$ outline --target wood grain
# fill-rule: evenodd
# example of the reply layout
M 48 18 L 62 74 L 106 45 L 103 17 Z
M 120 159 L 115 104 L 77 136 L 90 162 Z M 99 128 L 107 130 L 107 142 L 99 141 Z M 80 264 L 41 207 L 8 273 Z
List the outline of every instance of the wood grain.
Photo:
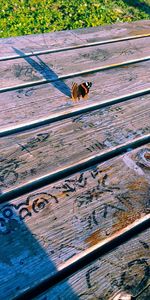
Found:
M 96 42 L 100 40 L 104 40 L 105 41 L 108 39 L 117 39 L 119 38 L 136 36 L 140 34 L 149 34 L 150 32 L 150 21 L 148 20 L 144 20 L 142 21 L 138 21 L 130 23 L 120 23 L 104 26 L 93 27 L 87 28 L 83 28 L 72 31 L 73 33 L 74 31 L 75 35 L 81 39 L 84 39 L 87 43 Z
M 43 50 L 52 49 L 64 48 L 73 46 L 77 46 L 85 43 L 100 42 L 104 42 L 108 41 L 112 39 L 116 39 L 136 36 L 141 35 L 145 35 L 150 33 L 150 20 L 144 20 L 139 22 L 140 21 L 129 23 L 120 23 L 107 26 L 102 26 L 90 28 L 79 29 L 70 31 L 66 30 L 65 31 L 41 34 L 29 35 L 24 36 L 16 37 L 5 38 L 0 40 L 0 58 L 6 56 L 13 55 L 17 55 L 13 49 L 14 46 L 20 49 L 24 52 L 43 51 Z
M 142 58 L 149 57 L 150 54 L 149 49 L 149 43 L 150 37 L 145 38 L 126 41 L 86 48 L 67 51 L 67 52 L 46 54 L 44 55 L 33 57 L 21 58 L 16 61 L 12 60 L 4 62 L 0 62 L 1 67 L 0 71 L 1 81 L 0 88 L 14 87 L 20 85 L 24 83 L 37 82 L 40 80 L 57 80 L 59 76 L 70 76 L 72 77 L 74 73 L 79 73 L 84 70 L 84 72 L 92 69 L 104 67 L 109 66 L 115 66 L 123 62 L 126 62 L 132 60 L 138 60 Z M 22 55 L 23 53 L 17 48 L 15 48 L 16 53 Z
M 90 300 L 98 299 L 107 300 L 120 300 L 127 299 L 131 300 L 132 295 L 132 299 L 143 300 L 149 299 L 150 295 L 150 279 L 149 275 L 150 259 L 150 229 L 147 230 L 136 237 L 125 243 L 113 251 L 97 260 L 81 271 L 67 280 L 51 289 L 47 293 L 35 298 L 39 300 L 70 299 L 77 300 L 75 299 Z M 129 294 L 131 298 L 117 297 L 118 294 Z
M 111 150 L 115 146 L 128 142 L 144 135 L 149 134 L 149 118 L 150 114 L 149 95 L 144 96 L 118 104 L 97 110 L 89 113 L 80 115 L 63 121 L 57 122 L 47 126 L 6 137 L 0 139 L 1 162 L 0 168 L 1 182 L 1 193 L 4 193 L 29 182 L 56 171 L 63 167 L 68 167 L 83 160 L 99 153 L 104 153 L 107 149 Z
M 149 195 L 150 167 L 149 163 L 150 143 L 135 150 L 96 166 L 94 166 L 87 170 L 28 194 L 11 201 L 0 206 L 0 234 L 2 247 L 0 247 L 0 266 L 1 270 L 0 279 L 0 295 L 5 295 L 5 299 L 12 299 L 24 291 L 29 289 L 48 277 L 56 273 L 58 268 L 69 259 L 108 237 L 129 225 L 143 216 L 150 212 L 149 201 Z M 116 259 L 123 261 L 124 253 L 130 258 L 131 252 L 136 256 L 130 259 L 133 261 L 137 258 L 138 253 L 143 257 L 145 252 L 136 252 L 139 247 L 139 241 L 129 251 L 123 246 L 122 260 L 119 255 L 111 253 L 115 260 L 114 267 L 117 265 Z M 98 286 L 102 293 L 104 287 L 109 290 L 110 281 L 103 275 L 103 284 Z M 119 270 L 115 268 L 111 278 L 120 276 Z M 143 251 L 147 251 L 146 240 L 142 240 L 141 244 Z M 81 274 L 79 290 L 84 282 L 82 278 L 82 270 Z M 122 272 L 126 268 L 121 264 Z M 110 260 L 112 264 L 109 262 L 111 267 L 114 260 Z M 125 259 L 126 264 L 128 265 L 127 259 Z M 102 273 L 105 274 L 105 267 Z
M 150 136 L 150 106 L 148 90 L 150 86 L 149 59 L 150 20 L 128 24 L 120 24 L 104 27 L 91 28 L 45 34 L 4 39 L 0 40 L 0 74 L 1 78 L 0 103 L 1 114 L 0 121 L 1 130 L 35 122 L 40 122 L 40 118 L 50 118 L 56 113 L 64 114 L 64 119 L 48 124 L 0 138 L 0 202 L 0 231 L 0 293 L 2 300 L 23 299 L 23 293 L 35 288 L 38 292 L 38 285 L 65 270 L 86 255 L 109 240 L 125 231 L 150 215 L 149 191 L 150 175 L 150 144 L 143 145 L 134 141 L 141 140 L 146 143 L 144 138 Z M 93 256 L 91 264 L 74 275 L 37 298 L 41 300 L 64 299 L 81 299 L 118 300 L 116 292 L 130 293 L 135 300 L 149 300 L 150 237 L 149 229 L 98 259 Z M 89 96 L 89 100 L 73 103 L 70 98 L 70 89 L 72 80 L 80 83 L 85 80 L 93 83 Z M 102 163 L 99 159 L 96 166 L 94 160 L 85 168 L 85 161 L 107 154 L 114 152 L 114 157 Z M 55 174 L 64 169 L 72 168 L 72 173 L 61 173 L 63 178 L 54 176 L 52 181 L 43 181 L 43 188 L 40 181 L 51 174 Z M 71 111 L 87 108 L 89 112 L 71 116 L 65 116 Z M 89 111 L 90 105 L 105 102 L 103 107 Z M 135 94 L 135 92 L 142 94 L 129 100 L 122 98 L 127 94 Z M 117 103 L 109 106 L 107 102 L 115 97 L 119 99 Z M 35 55 L 33 51 L 48 51 L 52 53 Z M 126 144 L 126 153 L 116 151 Z M 24 54 L 28 53 L 28 57 L 15 58 Z M 66 80 L 58 80 L 60 75 Z M 11 59 L 3 60 L 4 56 Z M 137 147 L 134 151 L 131 146 Z M 30 184 L 33 188 L 27 189 Z M 17 194 L 17 190 L 22 192 Z
M 81 100 L 80 102 L 73 102 L 69 97 L 65 95 L 58 89 L 54 85 L 50 84 L 41 85 L 36 87 L 32 87 L 20 90 L 17 90 L 0 94 L 0 105 L 1 109 L 0 124 L 0 131 L 22 125 L 27 124 L 31 122 L 50 117 L 56 113 L 66 113 L 72 111 L 78 107 L 81 108 L 97 102 L 101 103 L 106 100 L 110 100 L 114 97 L 122 96 L 131 93 L 149 88 L 150 88 L 150 62 L 144 62 L 127 66 L 101 72 L 97 72 L 93 74 L 89 74 L 88 76 L 78 76 L 80 77 L 65 80 L 64 82 L 71 90 L 72 82 L 73 81 L 80 83 L 89 80 L 94 84 L 90 91 L 88 101 Z

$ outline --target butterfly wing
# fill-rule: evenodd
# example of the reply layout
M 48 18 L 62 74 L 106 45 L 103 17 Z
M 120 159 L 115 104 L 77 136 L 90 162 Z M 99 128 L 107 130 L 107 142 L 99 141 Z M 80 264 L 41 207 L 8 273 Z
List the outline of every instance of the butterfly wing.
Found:
M 77 99 L 80 100 L 81 95 L 82 97 L 82 98 L 86 99 L 88 96 L 89 90 L 92 85 L 92 83 L 90 82 L 84 82 L 79 85 L 77 83 L 73 83 L 72 85 L 71 96 L 72 96 L 72 100 L 76 101 Z
M 77 83 L 73 83 L 72 86 L 71 94 L 72 98 L 72 100 L 76 101 L 79 97 L 78 83 L 77 85 Z
M 79 89 L 81 94 L 84 99 L 87 99 L 89 91 L 89 85 L 85 82 L 79 85 Z

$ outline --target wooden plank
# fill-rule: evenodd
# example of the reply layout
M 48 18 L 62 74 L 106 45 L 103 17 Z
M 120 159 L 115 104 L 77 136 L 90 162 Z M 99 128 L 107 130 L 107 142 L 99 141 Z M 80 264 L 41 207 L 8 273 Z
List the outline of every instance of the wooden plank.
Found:
M 4 246 L 0 248 L 0 295 L 5 295 L 5 299 L 11 299 L 23 292 L 35 286 L 43 280 L 55 274 L 62 264 L 66 264 L 67 260 L 76 255 L 78 256 L 83 251 L 118 232 L 135 221 L 149 213 L 149 190 L 150 172 L 149 159 L 150 143 L 135 150 L 84 171 L 45 187 L 6 203 L 0 205 L 0 219 L 1 225 L 0 229 L 1 243 Z
M 82 100 L 79 102 L 73 102 L 69 97 L 62 93 L 59 85 L 47 84 L 20 90 L 17 90 L 0 94 L 1 117 L 0 118 L 0 131 L 6 130 L 10 128 L 16 128 L 22 125 L 28 124 L 32 122 L 38 122 L 42 119 L 48 119 L 55 113 L 62 115 L 73 111 L 73 109 L 86 107 L 94 103 L 99 103 L 110 100 L 114 97 L 120 97 L 127 94 L 136 92 L 150 88 L 150 62 L 143 62 L 110 70 L 106 70 L 101 73 L 98 72 L 84 76 L 79 76 L 78 78 L 65 80 L 64 82 L 69 89 L 71 88 L 73 79 L 74 80 L 79 83 L 83 82 L 87 80 L 92 81 L 93 85 L 90 91 L 88 102 Z
M 89 300 L 93 299 L 114 300 L 130 300 L 134 299 L 141 300 L 146 300 L 150 298 L 150 278 L 149 274 L 150 262 L 150 228 L 136 237 L 123 244 L 113 251 L 97 260 L 67 280 L 52 288 L 47 292 L 34 299 L 41 300 L 68 299 L 85 299 Z
M 143 21 L 138 21 L 130 23 L 119 23 L 105 26 L 101 26 L 95 27 L 77 29 L 73 31 L 76 35 L 78 38 L 83 39 L 88 43 L 95 42 L 99 41 L 99 39 L 106 41 L 108 39 L 114 39 L 126 37 L 130 37 L 144 34 L 149 34 L 150 32 L 150 20 L 141 20 Z
M 59 122 L 33 130 L 27 131 L 23 133 L 1 138 L 0 143 L 1 161 L 1 193 L 4 194 L 11 190 L 48 175 L 61 169 L 83 162 L 93 156 L 104 153 L 108 150 L 114 149 L 118 145 L 130 142 L 136 138 L 149 134 L 149 118 L 150 114 L 149 95 L 144 96 L 118 104 L 104 108 Z
M 73 50 L 60 53 L 54 53 L 33 57 L 29 57 L 21 58 L 16 61 L 12 60 L 8 61 L 1 61 L 1 71 L 0 69 L 1 83 L 0 88 L 18 87 L 18 85 L 27 84 L 33 82 L 34 84 L 40 82 L 46 82 L 56 80 L 61 76 L 66 77 L 71 77 L 78 74 L 79 75 L 81 71 L 87 72 L 91 72 L 91 70 L 101 68 L 113 67 L 119 64 L 137 60 L 144 59 L 150 57 L 149 46 L 149 37 L 145 38 L 115 43 L 80 49 Z M 24 54 L 20 49 L 16 48 L 16 53 L 20 55 Z
M 5 38 L 0 40 L 0 58 L 8 56 L 17 56 L 13 49 L 14 46 L 20 49 L 24 52 L 27 53 L 35 51 L 47 51 L 48 49 L 55 50 L 70 47 L 75 47 L 84 44 L 95 42 L 106 42 L 113 39 L 120 39 L 128 37 L 130 38 L 143 35 L 146 35 L 150 33 L 150 20 L 140 21 L 129 23 L 120 23 L 107 26 L 101 26 L 92 28 L 88 28 L 73 30 L 68 31 L 68 30 L 57 32 L 50 33 L 29 35 L 17 37 Z

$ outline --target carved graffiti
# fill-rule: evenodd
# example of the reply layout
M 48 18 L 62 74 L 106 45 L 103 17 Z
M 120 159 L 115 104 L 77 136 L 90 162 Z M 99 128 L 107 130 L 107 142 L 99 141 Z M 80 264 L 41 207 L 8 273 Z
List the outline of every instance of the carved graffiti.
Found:
M 138 161 L 135 163 L 141 167 L 143 167 L 149 170 L 150 168 L 150 149 L 148 148 L 143 148 L 145 149 L 140 149 L 142 150 L 138 151 L 136 159 Z
M 90 152 L 91 152 L 103 149 L 104 147 L 103 143 L 101 143 L 97 140 L 93 141 L 95 142 L 92 142 L 92 144 L 85 148 Z
M 107 297 L 113 294 L 115 289 L 116 290 L 124 291 L 128 292 L 136 298 L 137 295 L 142 292 L 145 287 L 147 286 L 149 278 L 150 267 L 148 263 L 146 258 L 142 257 L 144 258 L 140 258 L 133 260 L 129 261 L 125 267 L 125 264 L 122 268 L 122 272 L 118 275 L 116 276 L 117 272 L 112 269 L 111 270 L 111 274 L 104 275 L 103 273 L 103 268 L 106 269 L 107 271 L 107 267 L 103 265 L 102 269 L 100 269 L 101 263 L 100 264 L 98 263 L 88 269 L 85 274 L 85 278 L 86 282 L 89 293 L 94 293 L 95 298 L 93 299 L 100 299 L 102 295 L 98 293 L 104 292 L 100 290 L 102 289 L 97 288 L 97 283 L 99 286 L 99 274 L 103 274 L 102 276 L 108 276 L 108 282 L 110 277 L 110 285 L 108 289 L 107 287 L 107 294 L 103 295 L 102 300 L 103 299 L 108 299 Z M 100 258 L 98 262 L 101 262 Z M 95 294 L 97 291 L 97 295 Z
M 87 286 L 89 289 L 92 288 L 93 284 L 94 284 L 91 280 L 91 275 L 100 268 L 98 267 L 100 266 L 95 266 L 97 265 L 94 266 L 87 271 L 86 274 L 86 280 Z
M 32 88 L 28 88 L 30 89 L 19 89 L 17 92 L 17 98 L 21 98 L 23 95 L 27 97 L 30 97 L 33 93 L 34 89 Z
M 106 184 L 106 181 L 108 176 L 109 175 L 105 174 L 104 175 L 98 178 L 97 182 L 98 184 L 94 187 L 90 189 L 86 190 L 87 191 L 83 193 L 85 194 L 80 194 L 76 199 L 77 207 L 81 207 L 82 205 L 86 205 L 96 200 L 101 196 L 99 195 L 105 193 L 103 192 L 108 192 L 112 193 L 114 189 L 115 190 L 119 190 L 120 188 L 117 186 L 110 186 Z M 91 172 L 91 175 L 93 178 L 97 176 L 99 172 L 96 168 L 95 170 Z
M 17 169 L 21 162 L 22 161 L 13 158 L 11 159 L 4 159 L 1 164 L 0 167 L 0 186 L 7 187 L 9 185 L 13 184 L 17 181 L 18 177 Z
M 98 61 L 105 61 L 110 55 L 110 53 L 105 49 L 106 50 L 100 49 L 93 51 L 88 53 L 80 54 L 80 57 L 87 58 L 90 60 L 95 61 L 95 60 Z
M 101 132 L 100 131 L 96 131 L 96 135 L 95 133 L 94 135 L 92 130 L 92 140 L 86 136 L 86 138 L 80 137 L 80 135 L 77 139 L 87 151 L 91 153 L 97 151 L 108 148 L 108 147 L 112 147 L 116 146 L 120 144 L 120 142 L 124 142 L 127 140 L 149 133 L 150 128 L 149 127 L 139 128 L 135 130 L 131 128 L 124 128 L 118 127 L 117 130 L 112 127 L 110 130 L 105 129 L 104 134 L 101 138 L 98 138 L 98 135 L 101 136 Z M 104 109 L 101 109 L 100 111 L 88 114 L 81 115 L 77 117 L 73 118 L 72 122 L 73 122 L 75 129 L 76 130 L 83 130 L 93 128 L 100 128 L 104 126 L 104 128 L 107 122 L 106 117 L 107 116 L 109 116 L 108 120 L 109 122 L 114 120 L 114 119 L 118 117 L 118 114 L 122 114 L 123 107 L 116 107 L 112 108 L 108 107 Z M 105 115 L 105 123 L 102 124 L 101 118 L 100 117 L 101 115 Z M 114 115 L 109 115 L 111 111 L 113 111 Z M 90 134 L 90 130 L 89 133 L 87 134 Z
M 13 69 L 14 72 L 16 77 L 18 78 L 23 77 L 24 81 L 26 78 L 27 80 L 31 79 L 35 79 L 39 78 L 37 77 L 35 72 L 33 68 L 31 66 L 22 64 L 14 64 Z
M 29 150 L 37 147 L 38 145 L 39 147 L 39 144 L 47 140 L 48 140 L 48 139 L 50 135 L 50 133 L 40 133 L 42 134 L 37 134 L 36 137 L 31 138 L 25 145 L 20 145 L 22 149 L 23 150 L 21 151 L 26 150 L 30 151 Z
M 82 174 L 78 174 L 80 175 L 74 179 L 68 179 L 64 180 L 63 184 L 58 186 L 53 187 L 57 190 L 61 190 L 61 192 L 66 194 L 66 196 L 67 196 L 71 195 L 69 194 L 76 191 L 78 187 L 79 188 L 84 188 L 87 184 L 87 178 L 85 174 L 86 173 L 80 173 Z
M 125 211 L 125 204 L 118 205 L 118 198 L 116 198 L 117 195 L 113 191 L 120 191 L 120 187 L 115 185 L 109 185 L 109 177 L 107 173 L 95 166 L 94 168 L 84 173 L 82 173 L 75 178 L 67 179 L 60 185 L 53 187 L 63 193 L 64 193 L 66 197 L 70 197 L 73 192 L 75 198 L 73 204 L 73 211 L 75 219 L 77 223 L 81 222 L 83 226 L 91 230 L 95 225 L 98 226 L 102 222 L 102 218 L 105 219 L 109 217 L 110 215 L 114 214 L 118 211 Z M 117 199 L 112 204 L 109 200 L 106 204 L 103 203 L 97 207 L 90 210 L 86 211 L 86 215 L 82 216 L 82 210 L 92 204 L 91 203 L 99 201 L 104 193 L 108 193 Z M 93 179 L 97 185 L 88 189 L 87 190 L 88 184 Z M 80 192 L 79 195 L 76 195 L 79 189 L 83 189 L 83 192 Z
M 19 203 L 18 205 L 14 204 L 8 204 L 3 206 L 0 211 L 0 232 L 2 233 L 6 233 L 8 232 L 8 228 L 10 228 L 10 224 L 13 220 L 20 221 L 24 220 L 28 217 L 32 217 L 34 213 L 36 214 L 43 210 L 48 204 L 57 203 L 58 203 L 58 201 L 57 197 L 48 193 L 35 193 L 37 194 L 33 194 L 28 197 L 27 197 L 26 201 Z
M 99 223 L 96 217 L 96 212 L 94 209 L 90 215 L 89 215 L 87 219 L 88 222 L 88 226 L 90 229 L 94 226 L 92 225 L 98 225 Z
M 128 263 L 126 271 L 122 273 L 120 285 L 124 287 L 126 291 L 127 290 L 129 291 L 133 294 L 136 294 L 142 290 L 146 285 L 148 283 L 149 277 L 150 267 L 148 263 L 146 258 L 139 258 L 141 259 L 136 259 Z
M 18 179 L 18 177 L 20 178 L 25 177 L 29 174 L 33 175 L 36 174 L 37 169 L 36 168 L 32 168 L 28 170 L 24 170 L 24 171 L 18 173 L 17 168 L 27 163 L 25 161 L 14 158 L 9 158 L 11 156 L 15 154 L 15 151 L 14 153 L 10 153 L 8 158 L 3 157 L 0 158 L 0 188 L 10 186 L 16 183 Z M 20 147 L 17 154 L 18 158 L 20 154 L 19 152 L 21 147 L 21 151 L 25 151 L 31 154 L 30 151 L 30 150 L 34 149 L 39 146 L 40 143 L 47 141 L 50 136 L 51 132 L 47 133 L 46 131 L 46 133 L 42 133 L 38 134 L 34 137 L 30 139 L 27 143 L 23 145 L 19 143 L 18 144 Z

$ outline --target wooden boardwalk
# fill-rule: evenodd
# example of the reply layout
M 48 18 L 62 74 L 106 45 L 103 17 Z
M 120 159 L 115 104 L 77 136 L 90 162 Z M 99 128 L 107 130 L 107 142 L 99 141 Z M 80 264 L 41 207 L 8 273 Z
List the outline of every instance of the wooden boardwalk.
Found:
M 83 29 L 30 36 L 14 37 L 0 40 L 0 207 L 0 300 L 30 299 L 47 300 L 91 300 L 95 299 L 104 300 L 150 300 L 150 61 L 150 20 L 131 23 L 117 24 L 110 26 Z M 82 83 L 88 81 L 92 83 L 87 100 L 73 101 L 71 97 L 72 82 Z

